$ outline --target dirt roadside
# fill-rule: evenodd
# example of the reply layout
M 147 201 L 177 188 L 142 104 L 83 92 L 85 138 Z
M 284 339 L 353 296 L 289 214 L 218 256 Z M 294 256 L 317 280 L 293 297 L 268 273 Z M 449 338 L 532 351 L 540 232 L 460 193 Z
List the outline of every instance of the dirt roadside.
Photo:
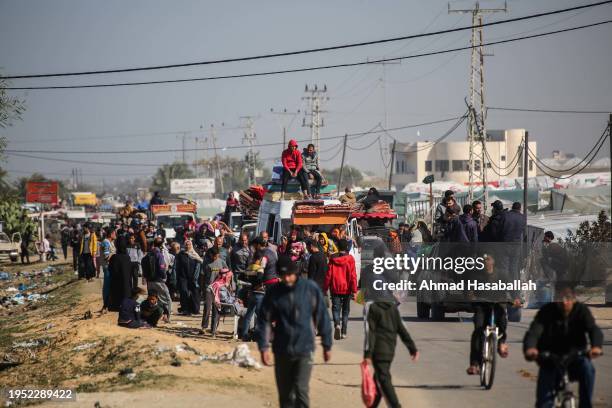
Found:
M 98 279 L 88 282 L 75 280 L 67 264 L 54 263 L 58 271 L 53 277 L 54 285 L 48 299 L 0 311 L 0 360 L 15 363 L 10 367 L 5 365 L 0 372 L 0 387 L 56 388 L 69 387 L 77 390 L 77 403 L 70 406 L 79 407 L 165 407 L 170 406 L 183 407 L 210 406 L 257 407 L 277 406 L 273 366 L 256 369 L 238 367 L 225 362 L 207 361 L 204 356 L 214 356 L 232 351 L 240 342 L 230 339 L 231 319 L 221 323 L 220 334 L 215 339 L 198 334 L 199 319 L 176 316 L 171 324 L 163 324 L 154 329 L 136 330 L 121 328 L 116 325 L 117 313 L 100 314 L 102 281 Z M 359 355 L 335 350 L 331 364 L 323 364 L 319 347 L 316 354 L 311 386 L 311 405 L 319 407 L 361 406 L 360 388 Z M 51 407 L 65 406 L 66 402 L 47 402 L 42 406 Z M 252 356 L 259 360 L 254 343 L 248 343 Z M 39 269 L 46 265 L 36 264 Z

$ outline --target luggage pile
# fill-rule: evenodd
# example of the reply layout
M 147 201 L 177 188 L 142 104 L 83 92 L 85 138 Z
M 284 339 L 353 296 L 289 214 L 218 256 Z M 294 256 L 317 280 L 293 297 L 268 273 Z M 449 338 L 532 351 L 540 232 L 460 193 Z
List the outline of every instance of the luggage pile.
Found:
M 295 201 L 293 208 L 293 214 L 347 214 L 351 212 L 351 207 L 346 204 L 325 204 L 325 201 L 321 200 L 306 200 L 302 201 Z
M 240 192 L 239 197 L 240 208 L 243 215 L 249 218 L 257 219 L 259 208 L 266 192 L 263 186 L 258 185 L 254 185 L 245 190 Z

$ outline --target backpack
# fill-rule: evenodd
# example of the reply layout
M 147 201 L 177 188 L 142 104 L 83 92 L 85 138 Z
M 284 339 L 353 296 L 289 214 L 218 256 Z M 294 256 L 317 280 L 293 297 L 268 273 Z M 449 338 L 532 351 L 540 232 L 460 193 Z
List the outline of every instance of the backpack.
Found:
M 156 257 L 153 252 L 149 252 L 142 258 L 141 262 L 143 277 L 148 281 L 156 281 L 158 274 L 158 270 L 157 272 L 158 266 Z

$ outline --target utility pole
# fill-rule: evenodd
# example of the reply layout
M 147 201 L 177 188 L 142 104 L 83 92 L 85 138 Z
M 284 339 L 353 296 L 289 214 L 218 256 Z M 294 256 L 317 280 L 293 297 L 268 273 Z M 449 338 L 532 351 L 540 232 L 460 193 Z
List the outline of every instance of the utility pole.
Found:
M 254 130 L 254 116 L 242 116 L 241 119 L 246 120 L 246 130 L 243 139 L 243 143 L 246 142 L 249 144 L 249 149 L 247 152 L 247 160 L 248 182 L 250 186 L 256 183 L 255 171 L 256 169 L 254 146 L 256 141 L 256 134 Z
M 396 145 L 396 140 L 394 140 L 392 146 L 391 157 L 389 175 L 388 185 L 388 189 L 391 190 L 392 184 L 392 179 L 394 166 Z
M 474 191 L 480 182 L 482 185 L 482 195 L 483 207 L 486 208 L 488 196 L 487 185 L 487 164 L 485 160 L 486 138 L 486 114 L 484 68 L 484 60 L 485 54 L 483 28 L 483 15 L 499 12 L 507 12 L 507 6 L 505 2 L 503 8 L 481 8 L 478 0 L 473 9 L 451 9 L 449 2 L 448 13 L 472 14 L 471 59 L 469 86 L 469 102 L 470 112 L 468 117 L 467 136 L 469 143 L 469 187 L 468 196 L 470 202 L 474 200 Z
M 291 127 L 295 119 L 301 112 L 299 109 L 295 112 L 290 112 L 285 108 L 281 111 L 276 111 L 272 108 L 270 108 L 270 112 L 274 115 L 290 116 L 291 118 L 288 124 L 286 126 L 284 123 L 281 125 L 282 132 L 283 148 L 285 148 L 287 144 L 286 135 L 287 137 L 287 132 Z
M 343 176 L 343 171 L 345 160 L 345 156 L 347 144 L 348 135 L 346 133 L 344 137 L 341 164 L 338 180 L 337 191 L 338 189 L 338 197 L 340 194 Z
M 216 134 L 215 130 L 214 125 L 211 124 L 210 128 L 211 136 L 211 140 L 215 154 L 215 158 L 217 170 L 217 179 L 219 180 L 220 186 L 221 194 L 224 195 L 224 188 L 222 175 L 220 165 L 218 153 L 216 145 Z
M 611 161 L 610 166 L 610 172 L 612 177 L 612 113 L 609 114 L 608 131 L 608 139 L 610 151 L 610 156 L 609 156 Z M 611 210 L 609 214 L 610 215 L 612 216 L 612 207 Z M 612 192 L 612 183 L 610 187 L 611 189 L 611 194 Z
M 305 89 L 306 96 L 302 97 L 302 100 L 307 100 L 310 104 L 310 111 L 305 111 L 305 116 L 311 117 L 308 124 L 304 116 L 302 126 L 311 128 L 311 143 L 315 145 L 316 151 L 320 151 L 320 128 L 324 126 L 324 121 L 321 114 L 326 112 L 322 108 L 323 102 L 329 100 L 329 97 L 325 96 L 327 92 L 327 87 L 325 84 L 322 89 L 319 89 L 317 84 L 310 88 L 306 84 Z
M 529 166 L 528 168 L 529 160 L 529 132 L 525 131 L 524 139 L 523 162 L 523 212 L 525 227 L 525 237 L 527 237 L 527 216 L 528 194 L 528 180 Z
M 373 64 L 377 64 L 382 66 L 382 77 L 378 80 L 381 82 L 382 90 L 382 95 L 384 123 L 385 130 L 388 126 L 387 115 L 387 102 L 386 79 L 386 65 L 401 65 L 401 60 L 397 61 L 388 61 L 372 62 Z M 382 58 L 378 58 L 375 60 L 384 59 Z

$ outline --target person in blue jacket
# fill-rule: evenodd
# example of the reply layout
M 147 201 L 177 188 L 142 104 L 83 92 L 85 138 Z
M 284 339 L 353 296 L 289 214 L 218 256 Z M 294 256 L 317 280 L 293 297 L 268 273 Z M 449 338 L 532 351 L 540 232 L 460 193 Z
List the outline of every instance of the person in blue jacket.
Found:
M 308 389 L 312 368 L 316 335 L 321 336 L 324 362 L 328 362 L 331 357 L 332 336 L 330 319 L 321 289 L 312 281 L 298 276 L 297 264 L 287 255 L 280 255 L 276 264 L 276 269 L 281 281 L 268 288 L 262 302 L 256 330 L 256 335 L 263 365 L 271 365 L 270 339 L 274 356 L 275 374 L 280 407 L 309 407 Z

